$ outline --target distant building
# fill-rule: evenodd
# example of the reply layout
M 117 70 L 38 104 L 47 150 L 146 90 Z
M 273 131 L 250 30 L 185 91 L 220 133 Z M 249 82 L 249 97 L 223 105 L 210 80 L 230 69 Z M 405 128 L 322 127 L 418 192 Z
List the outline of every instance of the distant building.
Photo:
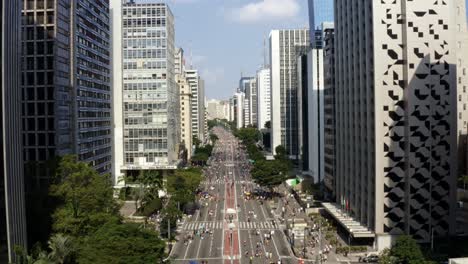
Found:
M 175 49 L 174 44 L 174 17 L 168 5 L 161 3 L 128 2 L 122 4 L 121 0 L 113 0 L 111 4 L 114 24 L 113 31 L 113 56 L 114 64 L 113 78 L 114 96 L 114 156 L 115 160 L 114 173 L 114 179 L 116 186 L 124 183 L 119 179 L 123 175 L 131 176 L 138 175 L 143 170 L 164 170 L 177 168 L 179 160 L 180 129 L 179 118 L 179 90 L 175 81 L 174 68 Z
M 245 102 L 244 104 L 245 98 L 245 94 L 239 91 L 234 94 L 232 102 L 233 102 L 233 120 L 235 123 L 237 128 L 243 128 L 244 126 L 244 108 Z
M 192 106 L 191 108 L 192 100 L 192 91 L 187 78 L 185 70 L 185 66 L 184 51 L 182 48 L 177 48 L 175 55 L 175 63 L 174 61 L 175 69 L 175 78 L 179 93 L 180 99 L 179 97 L 180 107 L 179 111 L 180 113 L 180 128 L 181 144 L 186 152 L 185 159 L 187 160 L 191 159 L 193 147 L 192 120 Z
M 183 74 L 176 74 L 176 81 L 178 85 L 179 89 L 180 99 L 180 121 L 181 137 L 182 143 L 187 151 L 187 155 L 186 159 L 189 160 L 192 155 L 193 144 L 192 139 L 193 139 L 192 128 L 192 118 L 191 109 L 192 95 L 191 91 L 190 86 L 186 78 Z
M 204 86 L 204 82 L 199 75 L 198 70 L 190 69 L 186 69 L 186 76 L 188 81 L 191 88 L 192 96 L 191 110 L 192 116 L 192 134 L 203 142 L 205 135 L 205 103 Z
M 0 263 L 11 263 L 16 262 L 14 251 L 14 247 L 18 245 L 27 248 L 26 221 L 24 187 L 24 179 L 22 153 L 21 126 L 21 54 L 21 1 L 13 0 L 3 0 L 0 4 L 0 18 L 2 30 L 0 36 L 1 49 L 0 64 L 1 71 L 0 86 Z
M 227 101 L 211 99 L 207 101 L 207 117 L 209 120 L 218 119 L 224 119 L 229 120 L 229 101 Z
M 265 128 L 265 124 L 271 120 L 271 102 L 270 71 L 269 67 L 261 69 L 257 73 L 256 80 L 257 90 L 258 88 L 257 105 L 258 112 L 257 115 L 257 129 L 261 129 Z
M 334 0 L 308 0 L 309 16 L 309 29 L 312 30 L 318 29 L 323 30 L 323 23 L 330 22 L 334 22 L 334 9 L 333 4 Z M 316 44 L 314 41 L 314 37 L 312 34 L 310 41 L 312 47 Z
M 255 77 L 242 77 L 239 82 L 239 90 L 245 94 L 243 115 L 244 113 L 244 126 L 256 125 L 257 117 L 257 92 L 256 81 Z
M 297 60 L 298 56 L 306 53 L 309 48 L 309 29 L 297 29 L 295 30 L 273 30 L 270 34 L 270 58 L 271 80 L 271 124 L 272 128 L 271 139 L 271 147 L 274 153 L 276 147 L 280 145 L 284 146 L 290 158 L 297 159 L 299 155 L 298 128 L 298 116 L 297 91 L 298 87 L 297 80 Z

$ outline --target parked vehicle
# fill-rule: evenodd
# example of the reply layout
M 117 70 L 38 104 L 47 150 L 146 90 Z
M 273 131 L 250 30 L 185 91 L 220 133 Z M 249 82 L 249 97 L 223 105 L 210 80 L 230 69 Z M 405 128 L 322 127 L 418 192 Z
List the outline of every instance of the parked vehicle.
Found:
M 378 263 L 379 259 L 379 256 L 375 255 L 370 255 L 368 256 L 363 258 L 363 262 L 368 263 Z

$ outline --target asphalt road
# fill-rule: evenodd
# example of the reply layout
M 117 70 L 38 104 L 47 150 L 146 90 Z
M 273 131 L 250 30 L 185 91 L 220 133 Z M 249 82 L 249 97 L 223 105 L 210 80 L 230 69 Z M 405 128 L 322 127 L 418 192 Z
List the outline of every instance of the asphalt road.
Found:
M 281 263 L 301 263 L 293 256 L 285 236 L 279 228 L 267 203 L 262 203 L 257 200 L 248 200 L 244 198 L 244 191 L 252 191 L 255 187 L 249 174 L 249 165 L 245 153 L 240 149 L 240 144 L 234 136 L 222 128 L 215 128 L 215 132 L 219 138 L 214 148 L 210 165 L 205 171 L 206 178 L 201 187 L 211 195 L 212 199 L 201 199 L 203 207 L 179 227 L 179 238 L 170 255 L 172 262 L 178 264 L 195 262 L 213 264 L 250 264 Z M 194 239 L 186 239 L 192 235 Z M 271 240 L 265 237 L 271 235 Z M 267 254 L 272 256 L 267 258 Z

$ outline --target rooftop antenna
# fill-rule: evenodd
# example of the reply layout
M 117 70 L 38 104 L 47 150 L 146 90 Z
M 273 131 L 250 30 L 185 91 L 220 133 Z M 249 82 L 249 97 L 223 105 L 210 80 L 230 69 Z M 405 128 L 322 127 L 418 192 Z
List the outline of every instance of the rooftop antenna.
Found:
M 190 68 L 192 71 L 193 67 L 193 51 L 192 44 L 191 40 L 189 45 L 190 49 Z

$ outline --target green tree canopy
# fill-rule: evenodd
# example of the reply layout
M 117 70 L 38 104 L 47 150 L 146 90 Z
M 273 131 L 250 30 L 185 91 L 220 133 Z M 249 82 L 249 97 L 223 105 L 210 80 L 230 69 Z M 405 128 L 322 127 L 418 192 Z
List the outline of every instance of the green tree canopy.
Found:
M 125 264 L 154 263 L 161 263 L 165 256 L 164 250 L 165 244 L 154 231 L 142 229 L 136 224 L 123 224 L 107 223 L 96 232 L 83 239 L 78 257 L 78 263 L 83 264 L 89 264 L 100 263 L 104 264 L 119 263 Z
M 193 136 L 192 139 L 193 146 L 194 145 L 197 147 L 202 143 L 197 136 Z
M 251 172 L 253 178 L 255 182 L 263 186 L 267 187 L 271 189 L 281 184 L 289 178 L 289 169 L 288 164 L 280 160 L 259 160 L 255 165 Z
M 258 129 L 251 127 L 247 127 L 249 128 L 242 128 L 237 131 L 235 135 L 244 143 L 244 145 L 254 144 L 261 140 L 262 139 L 262 135 L 260 131 Z
M 380 257 L 379 263 L 384 264 L 427 264 L 432 262 L 426 261 L 420 247 L 416 241 L 410 236 L 400 236 L 390 250 L 383 251 Z
M 60 199 L 61 205 L 53 214 L 53 228 L 55 232 L 62 233 L 74 236 L 82 235 L 88 232 L 92 232 L 101 225 L 109 221 L 117 222 L 121 220 L 118 214 L 118 206 L 116 202 L 113 198 L 113 191 L 111 182 L 109 176 L 103 176 L 98 174 L 89 164 L 77 161 L 76 156 L 64 156 L 61 160 L 58 167 L 55 182 L 50 189 L 50 194 Z
M 282 145 L 280 145 L 275 148 L 276 153 L 275 158 L 276 159 L 285 160 L 289 157 L 287 157 L 287 153 L 286 148 Z

